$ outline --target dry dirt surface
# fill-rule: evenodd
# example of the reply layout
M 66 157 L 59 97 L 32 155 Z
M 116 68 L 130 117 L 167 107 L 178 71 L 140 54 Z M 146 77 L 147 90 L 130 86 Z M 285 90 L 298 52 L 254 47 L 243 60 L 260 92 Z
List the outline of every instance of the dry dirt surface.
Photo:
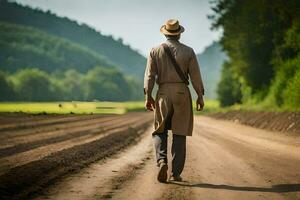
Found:
M 53 121 L 49 124 L 43 122 L 29 130 L 16 127 L 8 129 L 9 119 L 0 134 L 1 147 L 0 152 L 2 173 L 0 177 L 1 197 L 11 197 L 17 199 L 23 199 L 27 198 L 40 200 L 51 199 L 59 200 L 80 199 L 84 200 L 89 199 L 145 200 L 149 199 L 202 200 L 267 199 L 274 200 L 281 199 L 300 200 L 300 137 L 294 134 L 292 135 L 279 132 L 272 132 L 243 125 L 202 116 L 195 116 L 195 122 L 193 136 L 187 138 L 187 157 L 186 164 L 183 174 L 183 182 L 169 182 L 165 184 L 157 182 L 156 178 L 157 170 L 155 163 L 151 134 L 152 128 L 152 115 L 148 113 L 133 113 L 120 116 L 81 116 L 59 122 L 62 118 Z M 169 145 L 173 136 L 170 134 Z M 16 148 L 16 153 L 9 149 Z M 72 120 L 77 120 L 73 124 Z
M 121 152 L 96 162 L 75 173 L 68 175 L 51 185 L 34 197 L 39 200 L 50 199 L 113 199 L 138 200 L 157 199 L 162 200 L 167 199 L 226 200 L 268 199 L 273 200 L 281 199 L 300 200 L 300 136 L 292 136 L 277 132 L 271 132 L 242 125 L 201 116 L 196 116 L 193 137 L 187 138 L 187 160 L 183 175 L 184 182 L 169 182 L 165 184 L 156 181 L 157 168 L 155 162 L 151 134 L 152 126 L 148 128 L 142 136 L 140 141 Z M 170 133 L 169 144 L 173 138 Z
M 138 143 L 149 126 L 152 116 L 147 113 L 130 113 L 123 115 L 35 115 L 13 114 L 2 114 L 0 117 L 0 199 L 26 199 L 31 198 L 48 186 L 56 182 L 66 175 L 78 172 L 81 169 L 96 161 L 102 160 L 121 151 L 126 147 Z

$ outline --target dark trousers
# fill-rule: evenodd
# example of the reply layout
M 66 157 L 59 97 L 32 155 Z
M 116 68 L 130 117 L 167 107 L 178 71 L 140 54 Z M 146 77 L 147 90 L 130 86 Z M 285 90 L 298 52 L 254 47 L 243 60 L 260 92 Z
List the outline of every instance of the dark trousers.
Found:
M 173 134 L 172 146 L 171 150 L 172 158 L 172 175 L 175 176 L 179 176 L 182 172 L 184 167 L 186 155 L 186 136 L 179 135 Z M 156 154 L 156 158 L 158 166 L 159 166 L 159 162 L 164 161 L 167 163 L 168 159 L 167 158 L 167 147 L 168 139 L 167 141 L 168 134 L 167 129 L 165 132 L 156 134 L 152 136 L 153 138 Z

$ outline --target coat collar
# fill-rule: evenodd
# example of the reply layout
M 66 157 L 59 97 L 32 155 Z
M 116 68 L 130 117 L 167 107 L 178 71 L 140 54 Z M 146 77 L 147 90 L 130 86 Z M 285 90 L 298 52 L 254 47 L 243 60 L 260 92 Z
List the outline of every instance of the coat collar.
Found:
M 171 39 L 169 37 L 166 41 L 166 42 L 171 43 L 180 43 L 179 40 Z

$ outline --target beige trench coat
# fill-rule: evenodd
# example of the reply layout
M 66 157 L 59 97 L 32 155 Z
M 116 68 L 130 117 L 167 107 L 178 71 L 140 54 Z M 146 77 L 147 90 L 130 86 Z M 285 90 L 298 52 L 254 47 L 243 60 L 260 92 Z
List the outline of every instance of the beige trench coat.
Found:
M 155 131 L 152 134 L 163 132 L 165 128 L 172 131 L 173 134 L 191 136 L 193 129 L 193 119 L 192 98 L 188 87 L 179 77 L 169 57 L 164 51 L 163 46 L 160 45 L 151 49 L 147 62 L 144 79 L 144 93 L 151 96 L 155 81 L 159 86 L 155 99 L 154 124 Z M 168 39 L 166 42 L 169 46 L 177 62 L 185 74 L 189 76 L 193 87 L 198 95 L 204 95 L 204 89 L 199 66 L 193 49 L 175 40 Z

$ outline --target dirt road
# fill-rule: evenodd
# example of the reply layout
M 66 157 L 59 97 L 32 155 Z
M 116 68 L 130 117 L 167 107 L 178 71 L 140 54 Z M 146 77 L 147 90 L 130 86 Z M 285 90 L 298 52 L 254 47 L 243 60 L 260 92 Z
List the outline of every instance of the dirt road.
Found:
M 187 157 L 186 165 L 183 174 L 184 182 L 171 182 L 167 184 L 157 183 L 156 178 L 157 168 L 154 161 L 154 155 L 149 127 L 140 142 L 120 153 L 92 164 L 76 173 L 65 177 L 48 188 L 42 194 L 38 195 L 36 199 L 133 199 L 143 200 L 152 199 L 201 199 L 206 200 L 223 199 L 268 199 L 272 200 L 283 199 L 300 200 L 300 136 L 289 136 L 283 133 L 270 132 L 232 123 L 204 117 L 195 117 L 194 136 L 188 138 Z

